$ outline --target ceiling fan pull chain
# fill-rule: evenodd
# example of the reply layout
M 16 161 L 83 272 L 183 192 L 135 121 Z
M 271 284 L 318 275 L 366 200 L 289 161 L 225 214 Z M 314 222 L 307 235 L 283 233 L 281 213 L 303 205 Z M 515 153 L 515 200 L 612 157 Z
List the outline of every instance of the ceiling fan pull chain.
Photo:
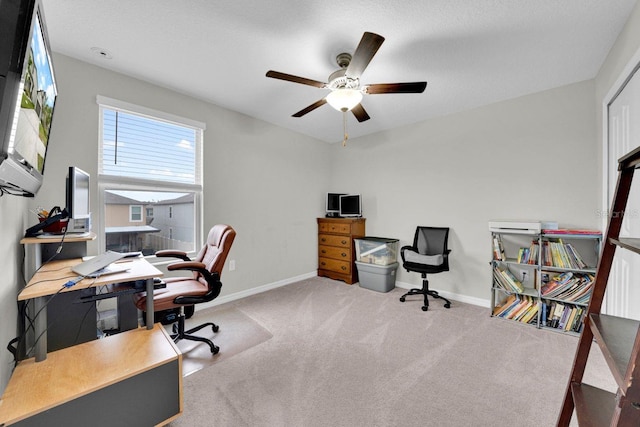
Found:
M 345 146 L 346 148 L 346 142 L 348 138 L 347 127 L 347 112 L 345 111 L 343 111 L 343 121 L 344 135 L 342 144 L 344 148 Z

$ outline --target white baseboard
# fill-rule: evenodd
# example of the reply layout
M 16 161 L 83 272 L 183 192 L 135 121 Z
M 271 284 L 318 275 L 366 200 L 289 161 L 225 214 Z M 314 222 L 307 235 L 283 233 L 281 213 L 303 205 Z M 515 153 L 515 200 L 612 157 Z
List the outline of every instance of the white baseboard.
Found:
M 312 272 L 290 278 L 267 284 L 253 288 L 217 298 L 210 302 L 196 305 L 196 309 L 204 309 L 216 306 L 250 296 L 271 290 L 280 287 L 316 276 L 318 272 Z
M 317 271 L 312 272 L 260 286 L 217 298 L 207 303 L 199 304 L 195 307 L 199 310 L 209 308 L 250 296 L 264 292 L 296 282 L 317 276 Z M 443 296 L 448 299 L 483 307 L 490 308 L 490 301 L 484 299 L 462 295 L 444 291 L 437 291 Z M 410 289 L 418 286 L 404 282 L 396 281 L 396 287 L 406 289 Z
M 457 294 L 445 291 L 438 290 L 439 294 L 448 299 L 483 307 L 488 308 L 490 307 L 490 300 L 486 300 L 484 299 Z M 404 282 L 396 281 L 396 287 L 406 289 L 419 288 L 419 285 L 411 284 Z

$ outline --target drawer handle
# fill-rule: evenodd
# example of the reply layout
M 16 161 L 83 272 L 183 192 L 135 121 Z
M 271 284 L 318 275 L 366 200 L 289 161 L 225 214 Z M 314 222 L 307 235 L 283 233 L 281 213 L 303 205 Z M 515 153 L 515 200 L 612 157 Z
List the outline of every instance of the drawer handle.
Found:
M 326 238 L 321 238 L 322 243 L 323 242 L 326 242 Z
M 326 254 L 326 250 L 321 250 L 322 255 L 323 254 Z
M 346 271 L 347 268 L 344 266 L 342 266 L 341 269 L 345 271 Z
M 327 264 L 324 262 L 319 263 L 323 266 L 324 266 Z
M 348 243 L 345 239 L 344 241 L 343 239 L 342 244 L 347 244 Z
M 347 254 L 343 252 L 341 255 L 343 256 L 341 257 L 347 257 Z

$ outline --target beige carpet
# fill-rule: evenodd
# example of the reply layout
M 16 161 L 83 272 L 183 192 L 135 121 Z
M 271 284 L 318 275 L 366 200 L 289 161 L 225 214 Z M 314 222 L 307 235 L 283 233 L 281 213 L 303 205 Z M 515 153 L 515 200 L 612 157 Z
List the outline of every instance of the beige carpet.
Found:
M 327 279 L 315 277 L 221 306 L 239 310 L 274 336 L 184 378 L 184 414 L 170 426 L 231 426 L 236 427 L 311 426 L 479 426 L 496 427 L 517 425 L 521 427 L 554 426 L 561 404 L 578 338 L 490 317 L 489 309 L 452 301 L 452 308 L 448 310 L 434 302 L 428 312 L 422 312 L 420 300 L 399 303 L 398 298 L 405 291 L 397 288 L 388 293 L 381 293 Z M 591 383 L 609 389 L 614 386 L 599 350 L 594 349 L 585 376 Z
M 208 344 L 189 340 L 180 340 L 177 345 L 183 354 L 183 376 L 188 376 L 199 370 L 224 360 L 261 343 L 271 338 L 272 334 L 252 319 L 234 307 L 222 306 L 196 312 L 192 318 L 186 321 L 186 329 L 207 322 L 213 322 L 219 326 L 219 331 L 214 334 L 211 327 L 206 327 L 194 334 L 209 339 L 220 348 L 220 352 L 214 356 L 210 351 Z M 170 325 L 166 328 L 170 332 Z

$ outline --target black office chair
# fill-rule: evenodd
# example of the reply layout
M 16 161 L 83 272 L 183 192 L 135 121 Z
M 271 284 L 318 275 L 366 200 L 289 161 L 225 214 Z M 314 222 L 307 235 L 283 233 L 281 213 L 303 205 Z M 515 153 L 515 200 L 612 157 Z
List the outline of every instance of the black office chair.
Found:
M 429 290 L 429 283 L 427 279 L 427 273 L 431 274 L 449 271 L 448 255 L 451 251 L 447 248 L 449 228 L 441 227 L 430 227 L 418 226 L 416 230 L 412 246 L 405 246 L 401 248 L 401 256 L 403 263 L 403 267 L 409 272 L 420 272 L 423 279 L 423 285 L 421 289 L 416 288 L 412 289 L 400 298 L 400 302 L 405 302 L 405 296 L 421 294 L 424 295 L 424 304 L 421 309 L 427 312 L 429 305 L 428 296 L 445 300 L 444 308 L 450 308 L 451 304 L 449 300 L 439 295 L 437 291 Z

